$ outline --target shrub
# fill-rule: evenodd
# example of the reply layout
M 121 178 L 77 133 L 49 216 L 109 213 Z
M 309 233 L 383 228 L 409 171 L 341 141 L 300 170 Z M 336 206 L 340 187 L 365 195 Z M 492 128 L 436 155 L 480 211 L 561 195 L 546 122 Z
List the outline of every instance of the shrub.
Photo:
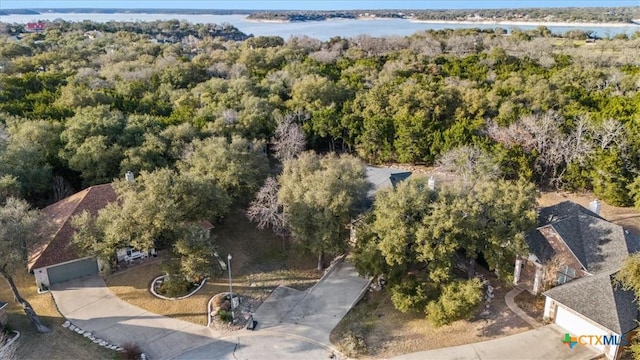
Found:
M 126 343 L 122 345 L 123 350 L 120 354 L 120 358 L 124 360 L 139 360 L 141 357 L 142 352 L 140 348 L 137 344 L 133 343 Z
M 411 277 L 398 284 L 393 285 L 390 289 L 391 291 L 391 300 L 396 309 L 404 313 L 411 311 L 424 309 L 431 295 L 434 291 L 433 287 L 428 283 L 419 281 L 417 278 Z
M 463 281 L 458 281 L 445 285 L 442 293 L 437 301 L 431 301 L 426 307 L 427 317 L 430 323 L 436 326 L 446 325 L 456 320 L 469 318 L 478 304 L 482 301 L 483 297 L 482 285 L 479 279 L 475 279 Z
M 225 309 L 220 309 L 217 314 L 220 320 L 225 321 L 223 322 L 231 323 L 233 319 L 233 315 L 232 315 L 231 311 L 223 310 Z
M 345 333 L 343 338 L 339 340 L 338 345 L 340 349 L 343 353 L 349 357 L 357 357 L 366 353 L 366 343 L 362 334 L 358 333 L 353 330 L 349 330 Z
M 177 297 L 186 295 L 192 288 L 193 284 L 180 276 L 176 276 L 170 275 L 164 279 L 163 283 L 162 283 L 156 291 L 160 294 L 169 297 Z

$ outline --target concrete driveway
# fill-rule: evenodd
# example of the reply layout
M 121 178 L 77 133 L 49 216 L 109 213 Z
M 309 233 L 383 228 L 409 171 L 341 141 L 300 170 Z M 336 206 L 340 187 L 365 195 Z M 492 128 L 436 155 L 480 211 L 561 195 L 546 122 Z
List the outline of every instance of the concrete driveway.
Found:
M 573 360 L 585 360 L 595 358 L 599 353 L 586 346 L 575 346 L 573 350 L 560 341 L 566 332 L 555 324 L 545 326 L 518 334 L 487 341 L 459 346 L 419 352 L 398 356 L 391 359 L 398 360 L 449 359 L 464 360 L 491 360 L 495 359 L 548 360 L 554 359 Z
M 180 355 L 178 359 L 263 359 L 267 360 L 302 359 L 327 359 L 339 355 L 330 343 L 329 336 L 333 329 L 359 299 L 368 286 L 368 280 L 359 277 L 353 265 L 343 261 L 336 264 L 314 287 L 305 292 L 281 286 L 275 289 L 255 313 L 254 319 L 259 322 L 255 331 L 242 331 L 224 338 L 228 342 L 238 344 L 232 351 L 223 349 L 219 343 L 208 344 Z
M 257 329 L 283 333 L 307 338 L 330 347 L 329 335 L 333 329 L 361 297 L 363 293 L 367 288 L 368 280 L 359 276 L 354 266 L 347 262 L 342 261 L 336 264 L 329 274 L 308 291 L 302 292 L 292 289 L 279 287 L 263 304 L 255 313 L 255 319 L 259 322 Z
M 61 284 L 53 286 L 52 293 L 59 310 L 70 322 L 86 331 L 90 331 L 95 336 L 117 345 L 122 345 L 126 343 L 137 343 L 143 351 L 153 359 L 171 358 L 190 349 L 198 347 L 211 342 L 213 338 L 221 335 L 209 328 L 191 323 L 158 315 L 132 305 L 121 300 L 111 293 L 102 279 L 98 277 L 91 277 L 74 280 Z
M 256 331 L 243 330 L 227 333 L 218 332 L 206 327 L 154 314 L 124 302 L 110 292 L 102 279 L 97 277 L 79 279 L 52 287 L 52 294 L 61 313 L 75 325 L 112 344 L 122 345 L 128 342 L 136 343 L 152 359 L 272 359 L 276 360 L 291 359 L 325 359 L 335 352 L 328 338 L 331 331 L 357 301 L 367 285 L 367 280 L 360 278 L 351 264 L 342 262 L 338 264 L 309 291 L 304 292 L 282 287 L 278 288 L 256 312 L 255 318 L 259 323 Z

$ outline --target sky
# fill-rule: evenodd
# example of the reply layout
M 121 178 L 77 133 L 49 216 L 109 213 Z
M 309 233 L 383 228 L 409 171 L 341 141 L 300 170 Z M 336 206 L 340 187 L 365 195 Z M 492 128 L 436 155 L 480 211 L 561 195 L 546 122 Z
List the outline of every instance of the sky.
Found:
M 335 10 L 358 9 L 483 9 L 506 8 L 557 7 L 640 6 L 640 0 L 432 0 L 412 1 L 398 0 L 394 1 L 380 0 L 279 0 L 275 1 L 267 0 L 256 0 L 252 1 L 240 0 L 231 1 L 225 0 L 127 0 L 95 0 L 91 1 L 83 0 L 0 0 L 0 9 L 58 8 L 130 8 L 143 9 L 147 8 L 164 9 L 236 9 L 283 10 Z

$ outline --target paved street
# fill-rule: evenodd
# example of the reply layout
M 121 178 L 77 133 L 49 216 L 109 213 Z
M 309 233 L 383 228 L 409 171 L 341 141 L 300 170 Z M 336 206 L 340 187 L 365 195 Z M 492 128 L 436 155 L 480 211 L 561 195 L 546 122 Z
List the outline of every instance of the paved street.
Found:
M 500 359 L 527 360 L 550 360 L 554 359 L 571 360 L 586 360 L 595 358 L 598 353 L 586 346 L 577 346 L 572 349 L 560 341 L 566 331 L 555 325 L 548 325 L 536 329 L 513 335 L 482 342 L 403 355 L 391 358 L 395 360 L 452 359 L 459 360 L 496 360 Z

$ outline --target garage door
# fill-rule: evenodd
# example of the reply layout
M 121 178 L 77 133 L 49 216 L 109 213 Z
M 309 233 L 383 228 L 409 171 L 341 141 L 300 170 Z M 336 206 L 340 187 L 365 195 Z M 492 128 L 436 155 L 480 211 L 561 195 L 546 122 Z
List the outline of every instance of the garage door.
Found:
M 558 306 L 556 314 L 556 323 L 560 326 L 568 331 L 572 336 L 589 335 L 607 335 L 607 333 L 597 326 L 574 313 L 561 306 Z M 604 345 L 593 345 L 592 347 L 603 352 L 605 351 Z
M 98 274 L 98 264 L 94 258 L 87 258 L 47 268 L 48 277 L 51 285 L 58 283 L 85 276 Z

